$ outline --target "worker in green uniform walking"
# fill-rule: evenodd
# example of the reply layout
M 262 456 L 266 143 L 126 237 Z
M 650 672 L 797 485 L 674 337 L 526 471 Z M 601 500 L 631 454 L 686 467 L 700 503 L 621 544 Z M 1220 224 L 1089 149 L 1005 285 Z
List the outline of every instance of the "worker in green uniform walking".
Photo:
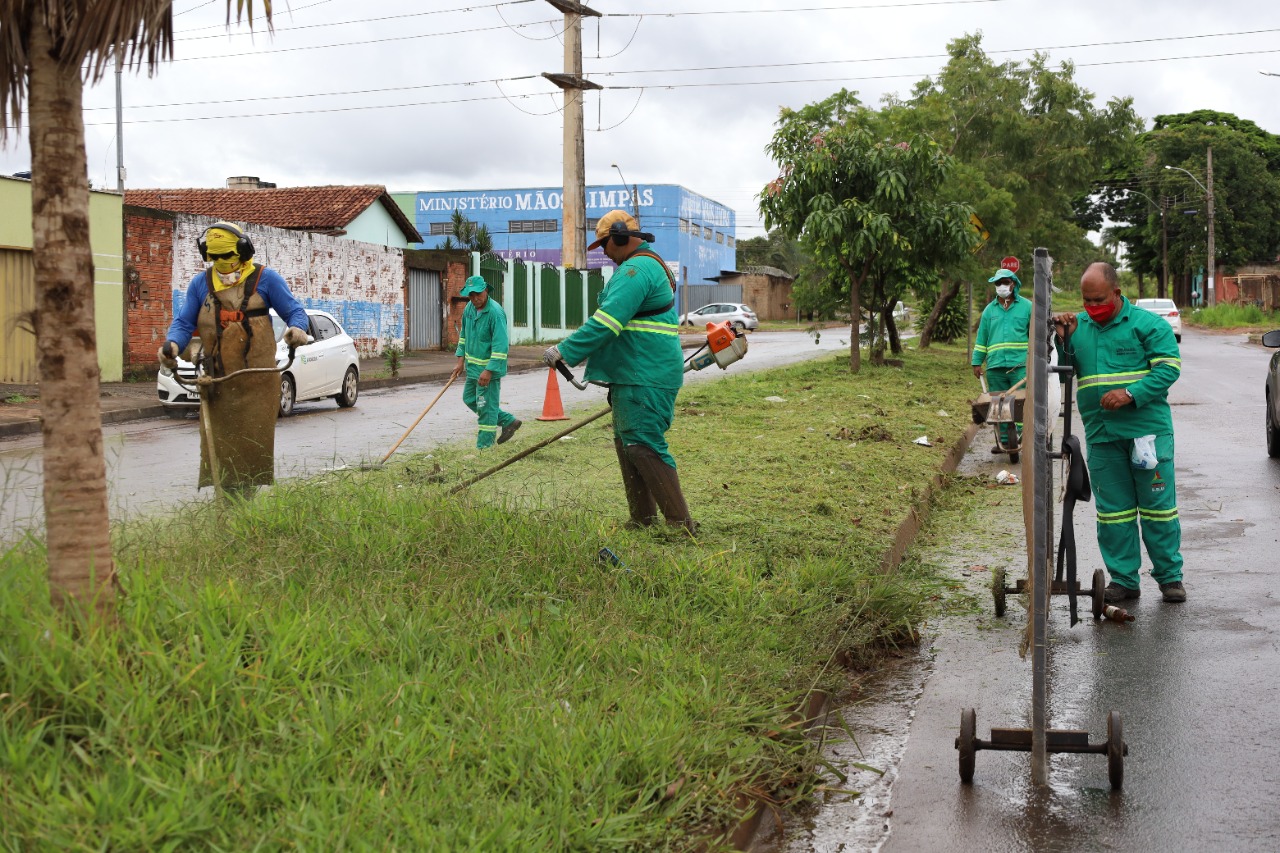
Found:
M 460 337 L 455 353 L 459 359 L 449 381 L 465 373 L 467 377 L 463 394 L 464 403 L 478 415 L 479 426 L 476 447 L 482 449 L 507 442 L 523 423 L 499 407 L 501 378 L 506 375 L 509 346 L 506 315 L 501 305 L 489 296 L 487 283 L 479 274 L 467 278 L 460 295 L 468 297 L 469 303 L 464 309 Z
M 981 378 L 985 372 L 988 390 L 993 394 L 1008 390 L 1025 378 L 1032 302 L 1018 293 L 1020 281 L 1014 272 L 1001 268 L 988 281 L 996 284 L 996 296 L 982 312 L 971 359 L 974 375 Z M 1001 423 L 1000 428 L 1000 442 L 1006 449 L 1021 445 L 1022 423 L 1015 424 L 1016 436 L 1009 436 L 1009 425 Z M 1004 452 L 998 444 L 991 449 L 993 454 Z
M 640 231 L 639 223 L 623 210 L 612 210 L 599 219 L 595 239 L 588 249 L 600 248 L 618 266 L 601 293 L 599 308 L 584 324 L 561 343 L 546 350 L 543 360 L 552 367 L 562 359 L 572 367 L 586 360 L 586 381 L 608 386 L 613 415 L 614 442 L 630 513 L 629 527 L 646 527 L 655 523 L 659 509 L 668 525 L 682 527 L 691 534 L 697 531 L 681 489 L 675 461 L 664 438 L 674 418 L 676 397 L 683 380 L 683 364 L 674 294 L 675 280 L 664 262 L 650 247 L 654 236 Z
M 1162 317 L 1134 307 L 1121 293 L 1113 266 L 1096 262 L 1087 268 L 1080 282 L 1085 312 L 1054 315 L 1061 363 L 1076 367 L 1078 408 L 1085 427 L 1089 473 L 1096 502 L 1098 543 L 1111 580 L 1103 594 L 1110 603 L 1139 598 L 1141 555 L 1139 533 L 1152 565 L 1151 572 L 1166 602 L 1185 602 L 1180 524 L 1176 496 L 1172 415 L 1167 399 L 1168 389 L 1180 375 L 1180 352 L 1171 327 Z

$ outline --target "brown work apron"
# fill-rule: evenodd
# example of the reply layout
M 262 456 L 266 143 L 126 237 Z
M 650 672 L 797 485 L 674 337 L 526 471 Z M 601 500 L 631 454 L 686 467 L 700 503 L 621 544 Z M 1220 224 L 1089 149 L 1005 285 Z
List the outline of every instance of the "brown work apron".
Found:
M 280 376 L 276 373 L 252 373 L 207 386 L 201 405 L 207 407 L 207 420 L 202 412 L 199 488 L 215 485 L 210 453 L 215 455 L 222 489 L 235 490 L 274 483 L 274 437 L 280 398 Z M 276 345 L 270 316 L 256 316 L 228 323 L 219 333 L 219 306 L 227 311 L 257 311 L 268 307 L 256 288 L 260 267 L 247 283 L 215 292 L 209 280 L 209 293 L 196 320 L 203 347 L 205 369 L 211 376 L 225 376 L 245 367 L 275 368 Z M 247 284 L 254 290 L 246 303 L 243 298 Z

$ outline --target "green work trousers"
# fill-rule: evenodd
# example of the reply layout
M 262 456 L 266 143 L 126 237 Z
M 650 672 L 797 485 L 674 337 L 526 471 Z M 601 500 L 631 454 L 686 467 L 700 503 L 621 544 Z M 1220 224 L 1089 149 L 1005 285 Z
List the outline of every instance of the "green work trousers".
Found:
M 614 435 L 626 446 L 641 444 L 652 448 L 666 464 L 675 469 L 676 465 L 664 437 L 674 418 L 678 389 L 653 388 L 647 386 L 615 384 L 610 386 L 609 401 L 612 408 Z
M 1141 550 L 1139 544 L 1139 531 L 1152 565 L 1151 574 L 1159 584 L 1181 581 L 1183 562 L 1180 552 L 1181 532 L 1177 506 L 1174 465 L 1174 439 L 1172 434 L 1156 435 L 1158 466 L 1153 470 L 1136 470 L 1129 464 L 1133 440 L 1088 443 L 1088 466 L 1097 512 L 1097 536 L 1103 561 L 1114 582 L 1131 589 L 1140 587 Z
M 494 446 L 499 429 L 508 425 L 515 420 L 514 416 L 499 408 L 501 380 L 496 376 L 491 378 L 487 386 L 479 386 L 477 378 L 468 377 L 464 386 L 463 401 L 470 409 L 478 414 L 479 424 L 476 446 L 479 450 Z
M 1026 376 L 1025 364 L 1017 367 L 1005 368 L 986 368 L 984 372 L 987 382 L 988 391 L 992 394 L 1010 389 Z M 1001 443 L 1007 446 L 1015 444 L 1020 445 L 1022 433 L 1023 424 L 1019 422 L 1015 424 L 1017 431 L 1016 442 L 1008 434 L 1008 427 L 1004 423 L 999 426 Z

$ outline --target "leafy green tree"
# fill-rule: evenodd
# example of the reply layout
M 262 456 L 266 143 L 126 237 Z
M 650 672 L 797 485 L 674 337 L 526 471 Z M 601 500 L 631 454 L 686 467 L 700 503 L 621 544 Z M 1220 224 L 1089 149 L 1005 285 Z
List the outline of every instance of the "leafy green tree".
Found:
M 768 151 L 780 167 L 780 176 L 764 188 L 759 205 L 767 226 L 799 240 L 815 261 L 847 295 L 852 320 L 856 327 L 861 315 L 864 286 L 868 286 L 868 306 L 875 315 L 885 314 L 888 294 L 883 284 L 906 269 L 937 269 L 967 254 L 973 240 L 969 208 L 961 202 L 945 202 L 938 196 L 952 160 L 925 135 L 890 137 L 879 115 L 863 106 L 853 93 L 843 89 L 824 100 L 797 110 L 783 109 Z M 851 337 L 850 370 L 855 373 L 861 368 L 857 334 Z
M 973 255 L 949 268 L 936 289 L 920 293 L 921 303 L 957 293 L 956 279 L 984 283 L 1004 255 L 1017 256 L 1029 270 L 1033 248 L 1047 246 L 1058 264 L 1073 270 L 1098 257 L 1098 250 L 1087 240 L 1087 232 L 1101 227 L 1081 214 L 1108 165 L 1127 161 L 1142 127 L 1129 98 L 1112 99 L 1103 107 L 1095 106 L 1093 94 L 1074 81 L 1074 67 L 1068 62 L 1052 68 L 1046 55 L 1037 53 L 1027 60 L 996 63 L 983 52 L 981 33 L 960 37 L 948 44 L 949 61 L 937 76 L 920 81 L 907 99 L 889 99 L 885 108 L 888 121 L 902 132 L 928 133 L 956 163 L 943 190 L 943 197 L 970 204 L 989 236 Z
M 132 67 L 153 70 L 172 53 L 172 0 L 0 0 L 0 143 L 8 143 L 8 124 L 27 118 L 32 159 L 33 257 L 36 292 L 35 323 L 40 378 L 43 452 L 43 493 L 50 592 L 55 605 L 77 603 L 88 612 L 107 617 L 114 609 L 115 574 L 110 535 L 93 298 L 94 269 L 89 234 L 89 194 L 82 105 L 85 79 L 97 83 L 118 54 Z M 252 0 L 235 0 L 238 16 L 247 12 L 252 23 Z M 268 22 L 272 4 L 264 2 Z
M 445 250 L 462 250 L 470 252 L 478 252 L 483 255 L 489 255 L 493 253 L 493 241 L 492 236 L 486 225 L 478 225 L 465 217 L 460 211 L 454 210 L 451 217 L 451 234 L 445 237 L 439 248 Z

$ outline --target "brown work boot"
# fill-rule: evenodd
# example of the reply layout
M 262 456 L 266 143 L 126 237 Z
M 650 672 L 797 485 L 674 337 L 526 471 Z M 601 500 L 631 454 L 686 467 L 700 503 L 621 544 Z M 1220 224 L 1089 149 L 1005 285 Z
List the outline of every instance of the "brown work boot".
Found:
M 1159 586 L 1163 596 L 1163 601 L 1171 603 L 1181 603 L 1185 602 L 1187 597 L 1185 590 L 1180 580 L 1174 582 L 1166 583 Z
M 522 425 L 522 421 L 518 419 L 514 419 L 507 426 L 502 427 L 496 442 L 498 444 L 502 444 L 508 441 Z
M 622 475 L 624 489 L 629 509 L 630 518 L 623 526 L 627 529 L 640 529 L 653 525 L 657 519 L 657 506 L 653 496 L 640 473 L 625 451 L 620 439 L 615 438 L 614 443 Z
M 682 527 L 689 535 L 696 535 L 698 526 L 691 516 L 681 489 L 676 469 L 668 464 L 650 447 L 638 444 L 625 446 L 625 454 L 640 474 L 662 513 L 668 526 Z
M 1107 603 L 1119 603 L 1128 600 L 1138 599 L 1140 596 L 1140 590 L 1130 588 L 1113 581 L 1104 588 L 1104 601 Z

